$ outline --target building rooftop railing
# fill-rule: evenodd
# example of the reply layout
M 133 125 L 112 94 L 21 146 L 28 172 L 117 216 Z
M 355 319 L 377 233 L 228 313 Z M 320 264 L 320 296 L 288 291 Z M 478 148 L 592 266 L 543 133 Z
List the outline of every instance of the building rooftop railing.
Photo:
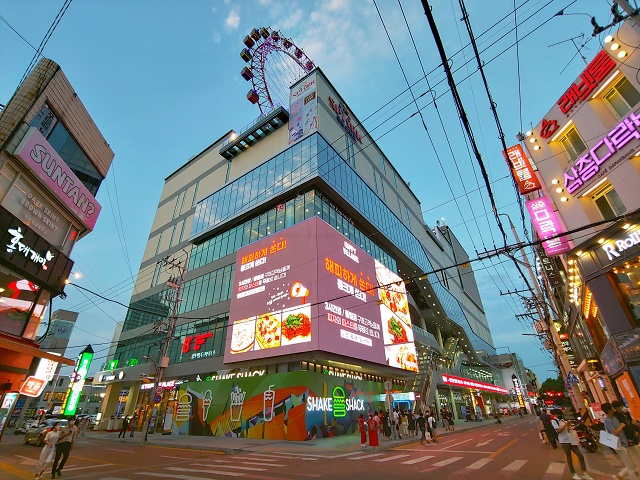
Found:
M 249 123 L 237 131 L 235 131 L 235 136 L 232 136 L 221 145 L 221 149 L 222 149 L 244 133 L 249 130 L 263 119 L 269 115 L 277 108 L 282 106 L 284 108 L 280 103 L 276 103 L 271 109 L 263 113 L 257 117 Z

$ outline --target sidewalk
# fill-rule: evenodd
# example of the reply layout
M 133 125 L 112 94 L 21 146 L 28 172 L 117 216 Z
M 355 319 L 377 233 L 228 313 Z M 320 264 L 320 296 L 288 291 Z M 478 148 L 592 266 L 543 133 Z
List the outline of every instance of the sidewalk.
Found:
M 283 452 L 310 453 L 317 450 L 346 452 L 352 450 L 362 450 L 359 440 L 359 433 L 352 434 L 307 441 L 265 440 L 261 439 L 222 437 L 195 436 L 181 435 L 182 436 L 156 434 L 148 435 L 147 445 L 160 447 L 189 449 L 211 451 L 231 454 L 245 452 Z M 142 432 L 135 432 L 135 437 L 118 438 L 117 432 L 88 432 L 85 438 L 134 445 L 140 445 Z M 482 422 L 465 422 L 459 419 L 454 426 L 456 431 L 446 432 L 439 421 L 438 438 L 464 431 L 496 424 L 496 420 L 490 419 Z M 400 440 L 391 440 L 387 441 L 381 438 L 379 448 L 384 450 L 399 446 L 419 442 L 420 435 L 411 437 L 404 437 Z M 502 418 L 502 424 L 507 425 L 517 422 L 525 422 L 534 417 L 528 415 L 523 418 L 516 416 Z

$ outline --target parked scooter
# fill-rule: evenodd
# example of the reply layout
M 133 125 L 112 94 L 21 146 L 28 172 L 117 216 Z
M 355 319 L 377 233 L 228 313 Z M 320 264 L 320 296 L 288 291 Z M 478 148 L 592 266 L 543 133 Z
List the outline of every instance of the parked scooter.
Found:
M 577 434 L 581 445 L 586 451 L 591 453 L 596 452 L 598 448 L 598 444 L 594 434 L 591 430 L 587 425 L 583 423 L 581 417 L 577 417 L 574 423 L 573 427 Z

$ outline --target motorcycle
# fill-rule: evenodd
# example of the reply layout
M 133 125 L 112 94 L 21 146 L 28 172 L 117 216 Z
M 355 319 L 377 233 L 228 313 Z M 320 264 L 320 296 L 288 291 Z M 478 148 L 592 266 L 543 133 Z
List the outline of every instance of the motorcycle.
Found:
M 580 444 L 586 451 L 592 453 L 597 451 L 598 447 L 598 443 L 594 435 L 589 427 L 583 423 L 579 417 L 574 423 L 573 428 L 577 434 Z

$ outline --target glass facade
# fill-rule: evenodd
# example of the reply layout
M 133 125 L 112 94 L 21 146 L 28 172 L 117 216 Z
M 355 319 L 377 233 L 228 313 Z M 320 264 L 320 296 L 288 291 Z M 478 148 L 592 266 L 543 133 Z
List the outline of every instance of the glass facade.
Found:
M 171 311 L 171 307 L 166 302 L 162 300 L 163 292 L 159 292 L 151 295 L 140 300 L 130 304 L 125 319 L 122 331 L 126 331 L 143 326 L 152 324 L 168 317 Z
M 98 172 L 62 123 L 58 122 L 48 137 L 48 141 L 51 145 L 62 158 L 88 190 L 91 194 L 95 196 L 103 179 L 102 175 Z
M 181 314 L 231 299 L 232 281 L 235 264 L 232 264 L 185 282 L 183 286 L 182 297 L 182 301 L 179 306 L 178 312 Z
M 359 176 L 355 171 L 320 134 L 316 133 L 308 137 L 202 200 L 197 204 L 191 235 L 195 237 L 226 222 L 273 197 L 277 194 L 315 176 L 319 176 L 364 216 L 424 272 L 431 272 L 433 268 L 422 245 L 405 224 L 389 209 L 385 203 Z M 428 274 L 428 279 L 447 315 L 466 331 L 475 349 L 493 352 L 494 348 L 485 337 L 484 331 L 475 332 L 457 300 L 441 283 L 436 274 Z M 253 218 L 248 242 L 255 241 L 262 231 L 267 235 L 268 214 L 264 220 Z M 285 209 L 284 226 L 292 226 L 296 221 L 294 208 L 292 213 Z M 328 212 L 331 224 L 331 213 L 336 214 L 335 210 Z M 240 233 L 236 229 L 234 242 Z M 304 206 L 300 206 L 303 214 Z M 275 225 L 279 225 L 277 217 Z

